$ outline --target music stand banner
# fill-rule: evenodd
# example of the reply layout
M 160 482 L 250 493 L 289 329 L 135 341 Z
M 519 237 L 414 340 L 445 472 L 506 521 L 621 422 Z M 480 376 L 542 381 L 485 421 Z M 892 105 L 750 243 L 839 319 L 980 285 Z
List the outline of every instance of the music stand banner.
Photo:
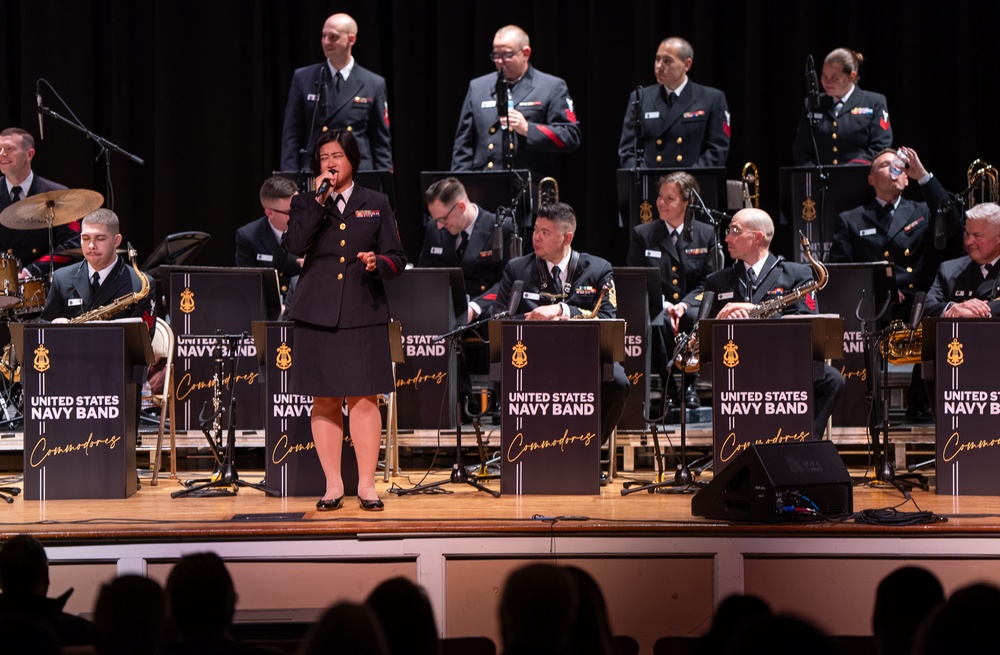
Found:
M 174 270 L 169 273 L 169 308 L 176 339 L 174 389 L 177 406 L 177 430 L 200 429 L 200 415 L 207 402 L 211 406 L 214 388 L 216 339 L 200 339 L 197 335 L 232 334 L 245 334 L 239 345 L 236 376 L 228 375 L 223 382 L 226 397 L 231 391 L 237 394 L 236 415 L 236 430 L 258 430 L 264 427 L 263 390 L 259 379 L 260 373 L 255 359 L 256 349 L 250 331 L 252 322 L 266 318 L 266 310 L 262 290 L 262 273 L 260 269 L 251 269 L 245 272 L 196 270 L 183 272 Z M 224 347 L 222 355 L 228 359 L 230 355 Z
M 129 380 L 132 363 L 126 356 L 125 332 L 122 325 L 82 326 L 30 327 L 24 328 L 22 379 L 24 391 L 24 487 L 26 500 L 127 498 L 137 491 L 136 454 L 137 389 Z
M 996 345 L 1000 330 L 1000 324 L 994 321 L 980 321 L 965 319 L 954 321 L 944 319 L 937 322 L 935 339 L 936 353 L 935 375 L 937 394 L 935 410 L 936 424 L 936 493 L 944 495 L 997 495 L 1000 491 L 997 473 L 1000 467 L 1000 382 L 996 374 Z
M 819 177 L 816 167 L 788 167 L 779 169 L 779 181 L 781 205 L 781 224 L 786 225 L 791 224 L 793 229 L 788 233 L 794 236 L 802 232 L 810 242 L 813 255 L 820 261 L 826 261 L 831 247 L 833 234 L 839 214 L 864 204 L 873 197 L 873 191 L 867 182 L 869 167 L 865 165 L 824 166 L 823 171 L 827 179 L 825 188 Z M 797 236 L 791 244 L 794 261 L 808 263 Z
M 598 494 L 600 490 L 600 397 L 601 375 L 600 348 L 600 325 L 577 321 L 561 322 L 507 322 L 502 325 L 501 377 L 502 383 L 501 494 Z
M 294 346 L 294 328 L 291 322 L 255 322 L 254 327 L 255 341 L 260 344 L 260 363 L 263 376 L 267 410 L 265 420 L 265 477 L 267 488 L 284 496 L 322 496 L 326 490 L 326 480 L 316 452 L 311 427 L 312 396 L 295 393 L 290 384 L 293 366 L 309 366 L 310 362 L 296 361 Z M 346 495 L 355 495 L 357 483 L 357 464 L 353 443 L 348 436 L 344 440 L 341 466 Z
M 744 320 L 712 321 L 713 417 L 714 468 L 717 473 L 752 444 L 761 445 L 811 440 L 813 414 L 812 327 L 808 322 Z
M 650 301 L 647 291 L 647 270 L 660 279 L 657 269 L 615 268 L 614 277 L 618 300 L 616 316 L 626 321 L 624 370 L 632 388 L 626 399 L 624 411 L 617 427 L 624 430 L 643 430 L 646 426 L 643 409 L 649 406 L 652 336 Z M 662 293 L 654 302 L 662 307 Z

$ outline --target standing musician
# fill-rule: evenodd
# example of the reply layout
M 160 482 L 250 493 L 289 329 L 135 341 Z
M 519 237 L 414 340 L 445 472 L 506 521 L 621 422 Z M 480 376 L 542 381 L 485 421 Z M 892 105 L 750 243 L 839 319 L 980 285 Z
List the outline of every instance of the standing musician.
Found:
M 303 171 L 307 169 L 316 139 L 328 129 L 345 129 L 353 134 L 358 143 L 361 160 L 355 170 L 392 169 L 392 156 L 386 85 L 384 78 L 358 65 L 351 53 L 357 38 L 358 26 L 352 17 L 341 12 L 327 18 L 322 29 L 321 45 L 326 59 L 321 63 L 297 69 L 294 73 L 286 105 L 281 141 L 281 168 L 285 171 Z
M 48 274 L 50 257 L 55 268 L 72 262 L 72 257 L 62 253 L 66 250 L 79 247 L 80 221 L 74 221 L 66 225 L 60 225 L 53 228 L 53 251 L 49 255 L 49 237 L 47 228 L 27 230 L 14 230 L 0 224 L 0 252 L 15 258 L 23 268 L 19 272 L 19 278 L 40 277 Z M 66 189 L 65 186 L 33 174 L 32 163 L 36 152 L 32 135 L 23 129 L 12 127 L 0 131 L 0 203 L 0 212 L 21 199 L 50 191 Z
M 994 203 L 981 203 L 966 211 L 965 238 L 966 256 L 946 261 L 941 264 L 926 298 L 925 315 L 952 318 L 1000 317 L 1000 301 L 998 295 L 1000 276 L 997 265 L 1000 260 L 1000 206 Z
M 704 290 L 714 292 L 714 302 L 708 316 L 720 319 L 734 319 L 749 318 L 756 307 L 763 302 L 776 299 L 814 281 L 811 266 L 786 261 L 770 252 L 769 247 L 774 235 L 773 220 L 761 209 L 747 208 L 736 213 L 727 230 L 725 240 L 730 254 L 734 261 L 732 265 L 710 275 L 704 280 L 703 289 L 695 289 L 685 300 L 696 314 Z M 845 382 L 840 372 L 823 362 L 813 362 L 814 392 L 814 415 L 813 434 L 815 438 L 821 438 L 831 415 L 844 392 Z M 815 292 L 805 295 L 782 309 L 782 314 L 814 314 L 818 311 Z
M 612 266 L 607 260 L 573 250 L 571 246 L 577 223 L 575 211 L 566 203 L 554 203 L 539 207 L 532 236 L 533 253 L 511 260 L 505 268 L 496 300 L 493 305 L 494 313 L 508 306 L 514 280 L 524 281 L 523 294 L 515 313 L 524 315 L 525 320 L 558 320 L 571 318 L 596 309 L 597 318 L 615 318 L 616 310 Z M 602 443 L 607 440 L 622 415 L 630 384 L 620 363 L 614 362 L 614 380 L 601 384 L 601 419 Z
M 689 167 L 716 167 L 725 165 L 730 145 L 730 117 L 725 95 L 721 90 L 691 82 L 687 75 L 693 63 L 694 51 L 689 42 L 679 37 L 670 37 L 662 41 L 657 49 L 654 62 L 654 72 L 657 84 L 642 88 L 641 100 L 635 91 L 631 94 L 622 129 L 618 153 L 622 168 Z M 635 162 L 635 111 L 641 112 L 643 161 Z
M 401 275 L 407 263 L 387 196 L 354 184 L 353 175 L 362 160 L 355 137 L 347 130 L 331 130 L 320 136 L 312 159 L 317 192 L 293 196 L 289 221 L 283 244 L 289 252 L 306 259 L 289 314 L 295 325 L 295 357 L 302 363 L 292 368 L 292 391 L 314 396 L 311 423 L 316 448 L 326 479 L 326 490 L 316 507 L 322 512 L 341 508 L 345 492 L 341 471 L 341 457 L 344 440 L 342 405 L 346 401 L 350 417 L 350 435 L 357 455 L 359 504 L 363 510 L 374 511 L 385 508 L 373 485 L 381 439 L 381 420 L 376 396 L 394 391 L 388 328 L 390 315 L 382 280 Z
M 892 132 L 885 96 L 861 89 L 857 84 L 860 80 L 858 71 L 864 59 L 861 53 L 845 48 L 838 48 L 827 54 L 822 67 L 821 83 L 825 92 L 818 97 L 819 109 L 811 113 L 808 107 L 804 107 L 793 144 L 793 161 L 796 166 L 814 164 L 833 165 L 855 163 L 870 164 L 881 150 L 892 144 Z M 815 131 L 816 145 L 814 149 L 812 136 Z M 818 149 L 820 162 L 815 162 Z
M 105 320 L 140 317 L 149 327 L 151 336 L 155 326 L 155 293 L 144 282 L 125 258 L 117 254 L 122 238 L 119 219 L 111 209 L 100 208 L 83 217 L 80 237 L 85 261 L 55 271 L 52 287 L 48 293 L 40 319 L 53 322 L 68 322 L 84 314 L 108 305 L 129 294 L 140 294 L 145 287 L 146 295 L 111 315 L 99 317 Z M 151 286 L 153 282 L 147 277 L 146 283 Z
M 694 191 L 699 191 L 695 177 L 685 172 L 676 172 L 659 178 L 656 205 L 660 219 L 633 226 L 626 265 L 654 267 L 659 270 L 664 297 L 663 308 L 670 322 L 653 335 L 653 353 L 654 366 L 659 373 L 671 398 L 675 400 L 678 392 L 670 372 L 673 363 L 669 360 L 675 335 L 679 332 L 689 332 L 693 326 L 693 318 L 686 313 L 688 306 L 682 299 L 698 286 L 706 276 L 716 270 L 715 252 L 717 239 L 714 228 L 706 223 L 689 220 L 690 230 L 685 229 L 685 220 Z M 685 403 L 687 407 L 698 407 L 700 402 L 695 389 L 696 374 L 686 374 L 684 383 Z

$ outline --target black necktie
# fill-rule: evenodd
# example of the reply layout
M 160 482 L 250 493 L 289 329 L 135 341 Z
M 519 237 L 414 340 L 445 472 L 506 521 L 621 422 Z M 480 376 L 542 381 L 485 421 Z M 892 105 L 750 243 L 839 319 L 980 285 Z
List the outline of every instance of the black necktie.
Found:
M 462 258 L 467 247 L 469 239 L 469 236 L 467 232 L 463 230 L 460 234 L 460 241 L 456 249 L 456 253 L 459 259 L 463 259 Z
M 14 186 L 11 191 L 11 203 L 18 202 L 21 198 L 22 188 L 19 186 Z
M 747 276 L 749 283 L 751 287 L 755 284 L 756 280 L 756 275 L 755 271 L 753 267 L 747 267 Z
M 562 289 L 563 285 L 561 277 L 561 272 L 559 266 L 552 266 L 551 273 L 556 292 L 557 293 L 561 293 L 564 291 Z
M 886 219 L 891 220 L 893 216 L 894 209 L 894 205 L 891 203 L 887 203 L 884 207 L 884 212 Z
M 678 96 L 675 92 L 672 91 L 667 94 L 667 100 L 666 100 L 668 108 L 672 108 Z
M 671 239 L 674 245 L 676 245 L 679 239 L 679 231 L 677 230 L 673 230 L 675 231 L 671 231 Z
M 989 278 L 995 266 L 991 263 L 988 263 L 980 266 L 980 272 L 982 275 L 984 281 Z
M 338 71 L 334 78 L 334 87 L 335 93 L 339 94 L 340 91 L 344 82 L 344 79 L 341 73 Z
M 100 276 L 98 272 L 95 272 L 91 278 L 91 291 L 93 296 L 96 296 L 99 290 L 100 286 Z

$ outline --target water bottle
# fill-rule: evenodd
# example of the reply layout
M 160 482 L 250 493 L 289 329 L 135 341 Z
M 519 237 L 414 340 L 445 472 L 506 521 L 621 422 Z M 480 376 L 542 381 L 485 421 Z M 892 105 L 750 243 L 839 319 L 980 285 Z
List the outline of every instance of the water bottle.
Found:
M 909 166 L 907 159 L 907 154 L 903 148 L 899 148 L 896 152 L 889 168 L 889 172 L 891 179 L 896 180 Z

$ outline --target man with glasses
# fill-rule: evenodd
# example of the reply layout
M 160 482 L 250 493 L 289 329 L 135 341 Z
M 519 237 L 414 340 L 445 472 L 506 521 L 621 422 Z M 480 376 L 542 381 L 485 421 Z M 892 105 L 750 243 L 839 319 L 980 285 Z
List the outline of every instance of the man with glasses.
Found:
M 537 70 L 529 62 L 531 51 L 528 35 L 520 27 L 509 25 L 497 30 L 489 56 L 498 71 L 502 71 L 509 86 L 509 98 L 497 98 L 498 74 L 487 74 L 472 80 L 463 103 L 453 148 L 451 170 L 463 171 L 504 170 L 503 154 L 504 130 L 509 130 L 513 145 L 513 169 L 526 168 L 539 175 L 546 174 L 551 155 L 572 153 L 580 146 L 581 134 L 573 103 L 564 80 Z M 507 102 L 507 119 L 499 118 L 497 102 Z
M 347 14 L 339 13 L 329 16 L 322 29 L 321 44 L 325 58 L 324 62 L 297 69 L 294 73 L 285 112 L 281 143 L 281 169 L 286 172 L 309 171 L 314 142 L 325 130 L 338 128 L 350 131 L 357 141 L 361 155 L 360 170 L 392 170 L 392 156 L 386 85 L 384 78 L 358 65 L 351 53 L 357 38 L 358 24 Z
M 497 215 L 486 211 L 470 201 L 464 185 L 453 176 L 434 182 L 425 192 L 425 201 L 432 220 L 428 223 L 417 266 L 422 267 L 457 267 L 463 269 L 466 293 L 470 297 L 467 320 L 471 322 L 489 309 L 496 297 L 497 288 L 509 255 L 509 244 L 512 228 L 510 221 L 505 221 L 501 229 L 502 246 L 499 252 L 495 251 L 493 241 Z
M 774 235 L 773 221 L 767 213 L 760 209 L 748 208 L 737 212 L 731 221 L 725 240 L 734 264 L 708 276 L 700 287 L 689 293 L 684 302 L 691 307 L 689 311 L 697 315 L 704 291 L 712 291 L 714 295 L 713 305 L 707 316 L 719 319 L 738 319 L 749 318 L 751 312 L 757 305 L 787 294 L 813 281 L 811 266 L 786 261 L 770 252 L 769 247 Z M 823 435 L 827 422 L 844 391 L 845 381 L 840 372 L 823 362 L 813 362 L 814 390 L 814 415 L 813 436 L 817 439 Z M 782 314 L 817 314 L 816 296 L 814 292 L 805 295 L 783 309 Z
M 281 237 L 287 229 L 291 199 L 298 191 L 295 182 L 288 178 L 280 176 L 272 176 L 265 180 L 260 190 L 259 196 L 264 212 L 263 216 L 239 228 L 236 234 L 236 244 L 235 265 L 241 267 L 251 267 L 272 268 L 278 271 L 281 292 L 283 296 L 287 293 L 290 279 L 301 272 L 303 261 L 286 251 L 281 244 Z
M 635 167 L 636 117 L 641 125 L 642 161 L 638 162 L 638 168 L 677 167 L 717 167 L 725 165 L 730 145 L 730 118 L 725 94 L 721 90 L 693 83 L 687 76 L 693 62 L 693 48 L 684 38 L 670 37 L 660 43 L 654 59 L 654 72 L 657 84 L 641 88 L 641 96 L 634 90 L 630 96 L 620 139 L 619 156 L 622 169 Z

